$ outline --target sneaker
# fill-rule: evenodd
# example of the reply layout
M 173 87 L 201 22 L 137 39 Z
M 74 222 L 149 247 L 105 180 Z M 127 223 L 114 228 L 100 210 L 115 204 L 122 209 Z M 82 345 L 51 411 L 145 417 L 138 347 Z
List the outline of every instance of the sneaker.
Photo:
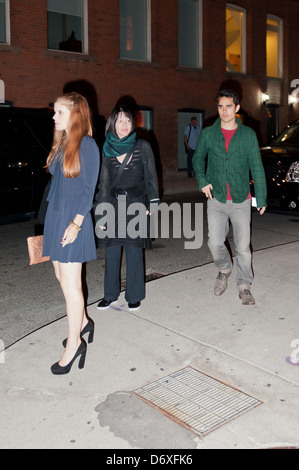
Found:
M 128 306 L 130 311 L 135 311 L 139 310 L 141 303 L 142 302 L 138 302 L 134 303 L 129 303 Z
M 102 299 L 97 306 L 97 309 L 102 310 L 108 309 L 111 304 L 115 304 L 117 301 L 117 299 L 113 301 L 105 300 L 107 299 Z
M 248 288 L 241 288 L 243 289 L 239 289 L 239 297 L 242 301 L 242 304 L 245 305 L 255 305 L 255 300 L 250 291 Z
M 227 287 L 228 281 L 228 277 L 229 277 L 231 273 L 230 272 L 226 273 L 220 272 L 219 273 L 216 279 L 214 289 L 214 294 L 217 296 L 219 296 L 223 294 Z

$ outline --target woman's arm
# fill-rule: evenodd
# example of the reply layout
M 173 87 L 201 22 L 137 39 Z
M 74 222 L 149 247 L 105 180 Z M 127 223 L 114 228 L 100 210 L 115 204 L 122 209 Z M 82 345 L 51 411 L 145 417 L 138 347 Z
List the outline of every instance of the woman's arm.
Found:
M 82 180 L 83 180 L 82 187 L 82 197 L 80 198 L 80 202 L 77 213 L 66 229 L 63 236 L 61 243 L 63 247 L 70 243 L 73 243 L 76 239 L 83 223 L 84 218 L 92 208 L 96 183 L 97 183 L 100 164 L 99 151 L 96 143 L 92 138 L 86 137 L 82 140 L 80 151 L 80 157 Z

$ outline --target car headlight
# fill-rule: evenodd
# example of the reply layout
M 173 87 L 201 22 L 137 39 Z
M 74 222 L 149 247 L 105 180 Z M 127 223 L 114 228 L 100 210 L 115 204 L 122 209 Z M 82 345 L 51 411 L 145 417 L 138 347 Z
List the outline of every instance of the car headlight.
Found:
M 295 161 L 297 162 L 292 163 L 287 172 L 286 177 L 286 182 L 295 182 L 299 183 L 299 161 Z

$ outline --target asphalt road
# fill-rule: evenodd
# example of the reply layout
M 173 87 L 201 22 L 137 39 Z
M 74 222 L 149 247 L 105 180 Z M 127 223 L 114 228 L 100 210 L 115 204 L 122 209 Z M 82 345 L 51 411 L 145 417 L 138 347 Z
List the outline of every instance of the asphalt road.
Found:
M 65 310 L 64 299 L 59 286 L 55 278 L 51 261 L 33 266 L 29 266 L 26 238 L 35 234 L 37 223 L 36 218 L 26 221 L 0 225 L 0 239 L 1 243 L 0 262 L 1 267 L 0 278 L 1 291 L 0 300 L 0 338 L 6 348 L 30 333 L 66 315 Z M 184 270 L 212 262 L 211 256 L 206 244 L 207 238 L 207 228 L 205 210 L 205 203 L 203 203 L 203 245 L 197 249 L 185 249 L 186 238 L 165 238 L 159 237 L 153 240 L 153 250 L 146 250 L 145 255 L 147 282 L 161 275 L 166 276 Z M 299 218 L 294 215 L 276 214 L 267 212 L 261 217 L 255 210 L 252 215 L 252 250 L 256 251 L 294 242 L 299 240 Z M 98 248 L 98 259 L 86 265 L 85 273 L 87 305 L 97 302 L 103 297 L 104 265 L 104 251 Z M 185 196 L 179 194 L 174 200 L 181 204 L 191 202 L 194 210 L 194 203 L 202 203 L 197 193 L 192 193 Z M 175 196 L 168 196 L 163 200 L 169 205 L 173 202 Z M 124 281 L 125 275 L 125 259 L 123 259 L 121 276 Z M 231 231 L 228 240 L 234 253 Z M 193 218 L 193 229 L 195 223 Z

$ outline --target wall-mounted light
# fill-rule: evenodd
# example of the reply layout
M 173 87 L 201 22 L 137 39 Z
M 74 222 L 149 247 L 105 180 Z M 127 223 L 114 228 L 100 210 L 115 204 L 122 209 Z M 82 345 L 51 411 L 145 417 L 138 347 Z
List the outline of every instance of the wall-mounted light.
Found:
M 268 100 L 269 102 L 270 97 L 268 93 L 266 92 L 262 92 L 261 95 L 261 99 L 263 103 L 267 103 Z

